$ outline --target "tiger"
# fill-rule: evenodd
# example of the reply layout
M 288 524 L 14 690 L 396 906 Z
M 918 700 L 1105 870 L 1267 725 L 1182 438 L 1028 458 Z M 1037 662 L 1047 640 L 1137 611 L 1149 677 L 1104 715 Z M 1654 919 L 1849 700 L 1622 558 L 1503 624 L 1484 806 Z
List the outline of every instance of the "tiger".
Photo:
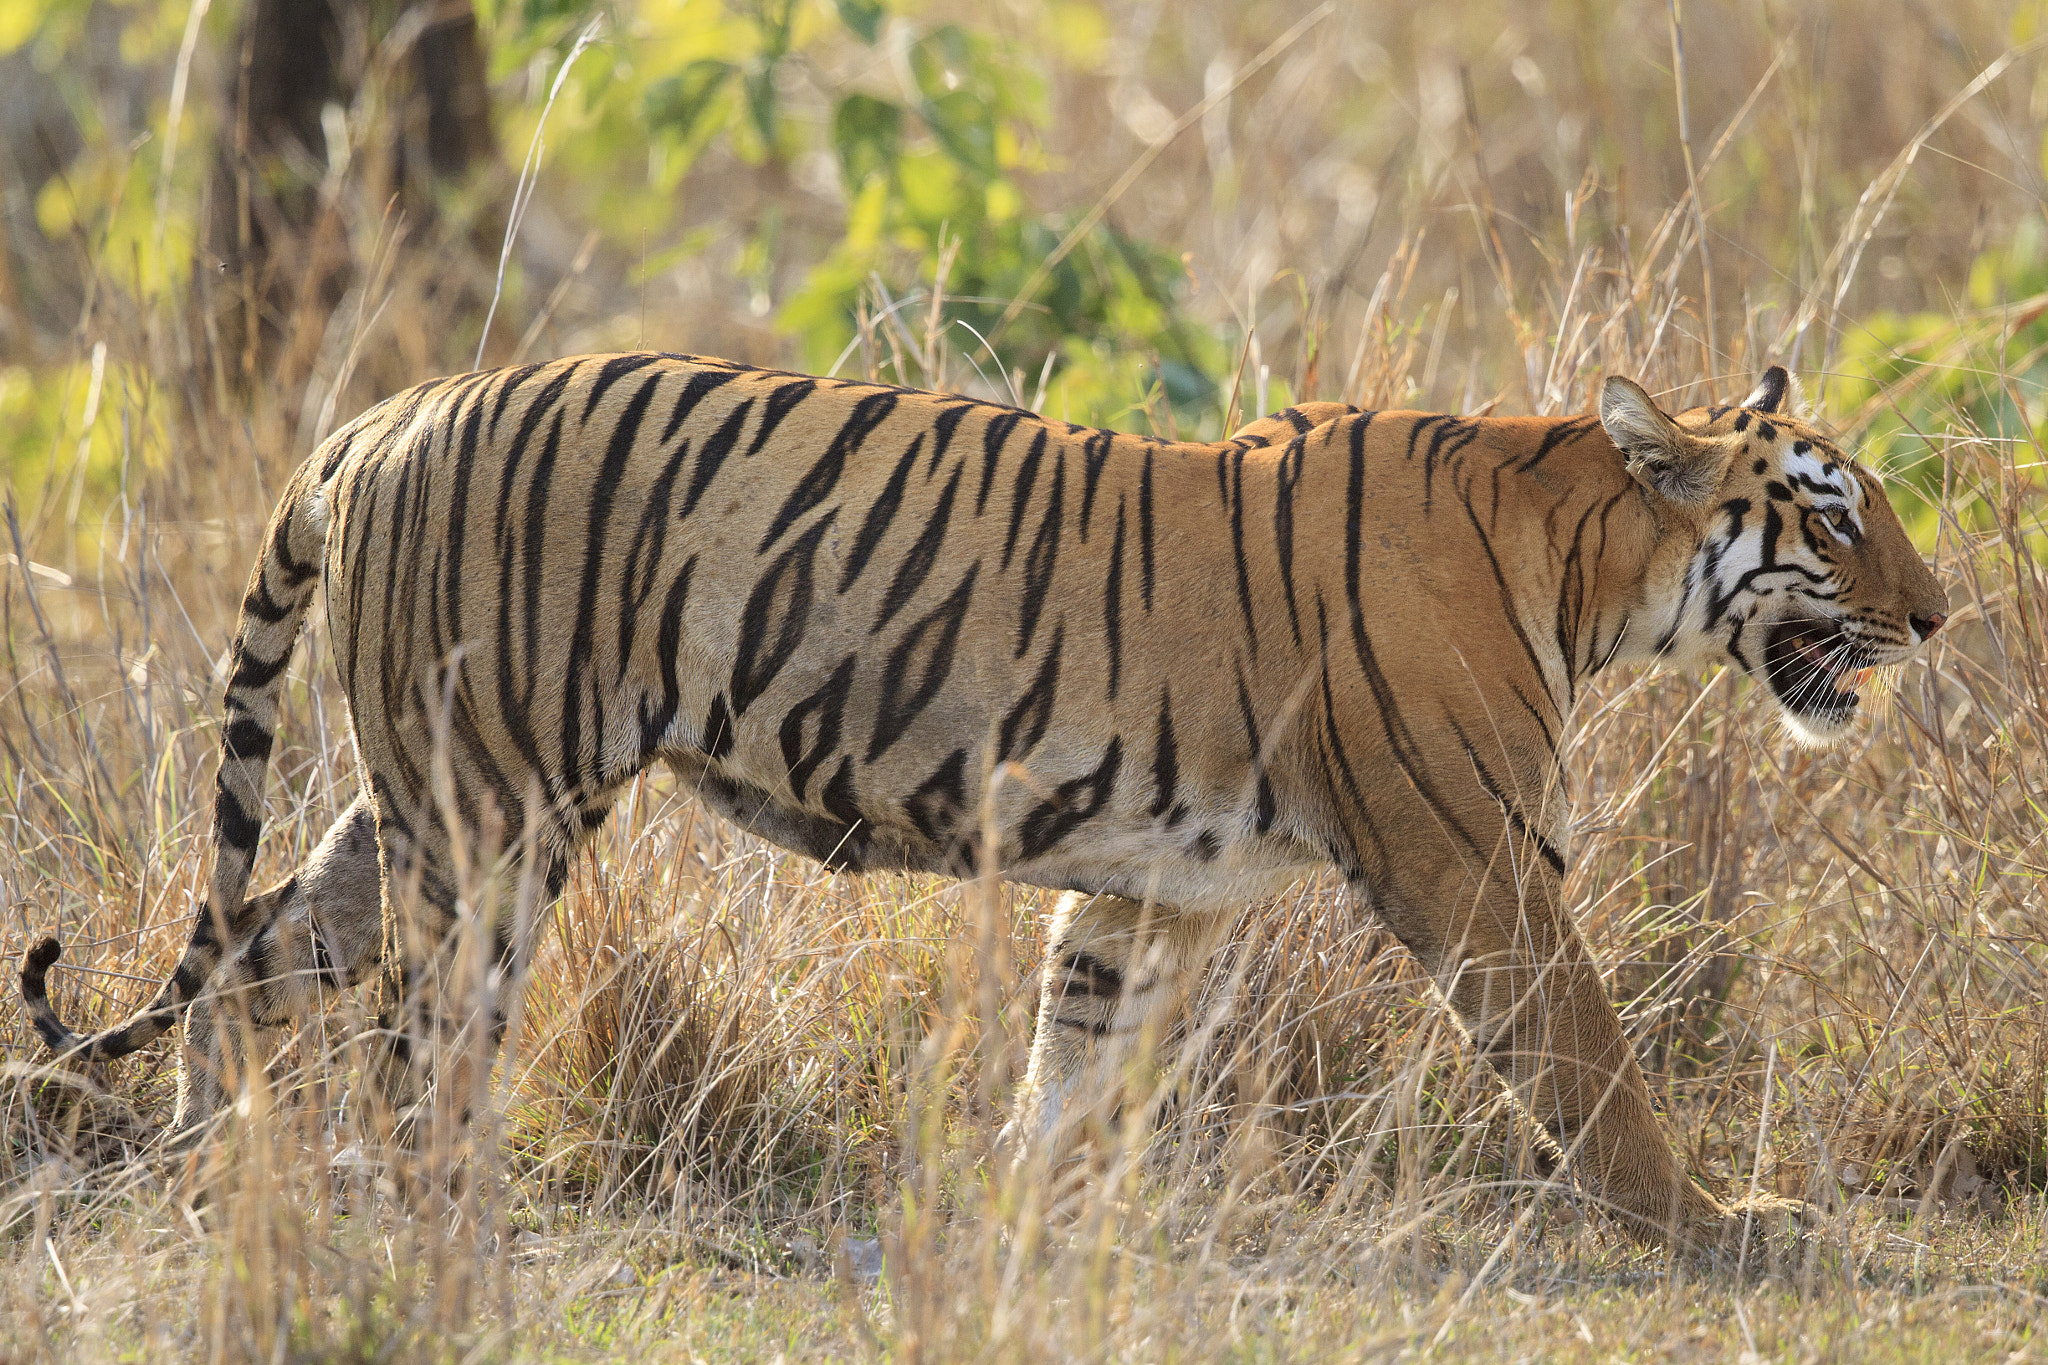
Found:
M 438 379 L 378 403 L 324 442 L 284 487 L 242 599 L 228 666 L 211 834 L 214 862 L 184 957 L 152 1003 L 124 1025 L 81 1039 L 53 1011 L 45 977 L 62 952 L 53 936 L 26 950 L 20 986 L 41 1038 L 72 1058 L 117 1058 L 185 1025 L 177 1132 L 201 1131 L 248 1068 L 254 1037 L 375 976 L 379 1083 L 401 1115 L 426 1103 L 437 1055 L 484 1011 L 439 989 L 469 921 L 485 924 L 496 1000 L 515 988 L 576 854 L 605 822 L 623 786 L 656 763 L 735 825 L 838 871 L 977 872 L 1055 891 L 1028 1067 L 1002 1135 L 1007 1160 L 1069 1161 L 1128 1102 L 1139 1048 L 1175 1014 L 1242 908 L 1334 869 L 1350 915 L 1374 917 L 1418 959 L 1484 1059 L 1567 1155 L 1572 1178 L 1629 1233 L 1648 1244 L 1717 1245 L 1757 1209 L 1711 1196 L 1677 1159 L 1592 957 L 1560 897 L 1573 850 L 1563 751 L 1590 683 L 1618 665 L 1739 669 L 1801 739 L 1824 744 L 1853 725 L 1864 670 L 1908 661 L 1946 621 L 1946 597 L 1872 474 L 1820 430 L 1784 367 L 1769 367 L 1744 401 L 1668 414 L 1632 379 L 1607 377 L 1589 414 L 1470 417 L 1306 401 L 1209 444 L 1077 426 L 992 401 L 665 353 L 577 357 Z M 285 672 L 316 591 L 323 588 L 331 653 L 344 691 L 361 790 L 296 873 L 247 895 Z M 482 916 L 462 870 L 482 865 L 496 913 Z M 485 831 L 503 856 L 477 862 Z

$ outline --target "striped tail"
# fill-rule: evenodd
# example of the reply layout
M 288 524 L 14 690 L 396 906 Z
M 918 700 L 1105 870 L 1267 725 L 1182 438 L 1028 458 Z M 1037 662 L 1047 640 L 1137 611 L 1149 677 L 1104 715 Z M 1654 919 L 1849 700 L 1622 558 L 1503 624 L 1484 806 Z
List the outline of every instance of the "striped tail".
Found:
M 248 927 L 239 922 L 261 828 L 260 809 L 283 677 L 320 578 L 330 511 L 318 456 L 294 474 L 272 518 L 261 555 L 251 575 L 241 607 L 227 688 L 214 820 L 215 859 L 208 897 L 178 967 L 151 1004 L 124 1024 L 92 1037 L 79 1037 L 59 1019 L 47 996 L 46 975 L 63 951 L 56 937 L 43 937 L 24 954 L 20 983 L 29 1017 L 52 1050 L 88 1060 L 123 1056 L 148 1045 L 176 1024 L 181 1007 L 191 1002 Z

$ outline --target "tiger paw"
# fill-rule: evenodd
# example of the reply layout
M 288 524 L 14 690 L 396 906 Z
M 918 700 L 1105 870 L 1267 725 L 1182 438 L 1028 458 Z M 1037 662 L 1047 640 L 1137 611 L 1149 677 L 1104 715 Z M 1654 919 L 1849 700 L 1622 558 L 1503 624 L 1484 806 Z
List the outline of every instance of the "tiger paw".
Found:
M 1796 1244 L 1804 1233 L 1822 1223 L 1823 1213 L 1818 1207 L 1801 1200 L 1759 1194 L 1729 1203 L 1722 1222 L 1719 1251 L 1738 1252 L 1746 1246 L 1753 1252 L 1775 1253 Z
M 1817 1225 L 1822 1221 L 1823 1214 L 1819 1207 L 1805 1201 L 1766 1194 L 1757 1194 L 1727 1205 L 1731 1221 L 1753 1223 L 1771 1230 L 1793 1231 Z

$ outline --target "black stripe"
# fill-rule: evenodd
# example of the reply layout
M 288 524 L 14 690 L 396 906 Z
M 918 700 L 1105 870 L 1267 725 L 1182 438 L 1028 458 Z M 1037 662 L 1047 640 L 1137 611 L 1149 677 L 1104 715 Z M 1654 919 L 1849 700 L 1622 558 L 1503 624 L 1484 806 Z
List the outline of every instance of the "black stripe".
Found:
M 1266 758 L 1255 716 L 1252 702 L 1241 668 L 1235 674 L 1241 720 L 1246 732 L 1252 769 L 1256 777 L 1256 794 L 1255 831 L 1262 835 L 1270 829 L 1276 814 L 1276 803 L 1267 769 Z
M 973 407 L 971 403 L 960 401 L 945 407 L 933 421 L 934 444 L 924 474 L 928 481 L 934 474 L 939 464 L 948 449 L 960 423 Z
M 1244 539 L 1243 512 L 1243 476 L 1244 450 L 1240 447 L 1232 447 L 1218 454 L 1219 484 L 1224 484 L 1224 498 L 1229 508 L 1229 529 L 1236 576 L 1238 596 L 1249 653 L 1254 660 L 1258 656 L 1258 641 Z M 1223 478 L 1226 454 L 1229 459 L 1231 477 L 1227 481 Z
M 737 443 L 754 401 L 749 397 L 731 409 L 716 430 L 699 444 L 691 476 L 679 514 L 680 519 L 689 516 Z M 684 448 L 689 444 L 686 438 Z
M 1480 429 L 1478 422 L 1469 422 L 1450 417 L 1434 434 L 1425 456 L 1425 489 L 1424 512 L 1427 516 L 1432 509 L 1434 476 L 1440 460 L 1447 465 L 1450 457 L 1471 443 L 1476 437 Z M 1456 444 L 1446 446 L 1448 439 L 1456 437 Z
M 446 524 L 442 532 L 447 550 L 446 579 L 439 595 L 446 615 L 445 632 L 436 644 L 444 657 L 464 638 L 461 611 L 463 596 L 464 547 L 468 528 L 468 500 L 483 423 L 483 405 L 480 393 L 469 405 L 462 427 L 460 442 L 457 448 Z M 465 700 L 471 696 L 466 680 L 459 684 Z
M 706 369 L 693 372 L 683 385 L 661 434 L 659 444 L 666 446 L 707 394 L 739 377 L 739 371 Z
M 984 429 L 983 448 L 983 468 L 975 505 L 975 513 L 977 517 L 983 513 L 992 484 L 1002 448 L 1008 437 L 1025 415 L 1020 411 L 1004 410 L 990 420 Z
M 1360 557 L 1363 511 L 1366 435 L 1376 413 L 1366 411 L 1350 427 L 1347 496 L 1347 512 L 1345 520 L 1345 582 L 1347 607 L 1354 621 L 1362 620 L 1362 604 L 1360 598 Z
M 857 655 L 849 653 L 820 687 L 790 710 L 779 727 L 778 738 L 792 792 L 797 802 L 803 802 L 810 776 L 835 751 L 840 738 L 844 706 L 851 689 Z M 815 733 L 808 747 L 804 742 L 805 722 L 815 713 L 817 720 Z
M 721 759 L 731 752 L 735 742 L 734 723 L 723 693 L 715 695 L 705 722 L 704 735 L 700 745 L 701 750 L 714 760 Z
M 1010 520 L 1002 554 L 999 563 L 999 571 L 1006 571 L 1009 566 L 1047 444 L 1048 432 L 1040 426 L 1019 466 L 1013 484 Z M 1063 469 L 1064 447 L 1059 457 Z M 1057 487 L 1053 495 L 1056 500 L 1058 493 Z
M 845 833 L 832 850 L 820 854 L 820 861 L 836 869 L 857 870 L 860 860 L 858 848 L 852 837 L 857 827 L 866 821 L 858 805 L 851 757 L 842 757 L 841 763 L 821 793 L 820 802 L 828 812 L 845 827 Z
M 297 514 L 299 500 L 305 495 L 300 491 L 281 510 L 279 527 L 270 539 L 269 547 L 272 560 L 282 572 L 289 588 L 297 589 L 320 572 L 320 565 L 317 559 L 311 563 L 298 560 L 292 554 L 289 542 L 293 522 Z
M 1454 717 L 1446 717 L 1465 752 L 1482 787 L 1501 809 L 1513 829 L 1536 844 L 1540 853 L 1556 873 L 1562 877 L 1566 870 L 1563 858 L 1555 847 L 1529 823 L 1516 804 L 1488 771 L 1463 728 Z
M 1101 812 L 1109 802 L 1121 759 L 1121 737 L 1112 737 L 1096 769 L 1057 785 L 1049 800 L 1040 803 L 1025 816 L 1020 828 L 1018 857 L 1026 861 L 1041 856 L 1081 825 Z
M 948 529 L 953 502 L 964 470 L 964 462 L 956 466 L 917 540 L 896 571 L 870 634 L 878 634 L 915 594 L 933 569 Z
M 1319 678 L 1323 704 L 1322 740 L 1350 799 L 1350 813 L 1355 816 L 1356 825 L 1373 843 L 1373 867 L 1384 868 L 1387 862 L 1387 847 L 1371 820 L 1364 791 L 1349 758 L 1335 713 L 1334 698 L 1328 663 L 1329 631 L 1324 601 L 1319 590 L 1317 594 L 1317 615 L 1322 665 Z M 1350 860 L 1360 865 L 1361 872 L 1369 876 L 1371 869 L 1363 866 L 1367 855 L 1360 849 L 1350 821 L 1344 821 L 1345 831 L 1352 844 Z
M 587 422 L 604 395 L 617 381 L 649 365 L 657 363 L 661 357 L 652 353 L 637 353 L 611 357 L 604 361 L 587 397 L 586 404 L 579 420 Z
M 877 721 L 864 761 L 873 763 L 896 742 L 938 693 L 948 677 L 980 567 L 977 560 L 950 595 L 910 627 L 886 658 L 880 682 Z M 918 682 L 906 692 L 906 679 L 917 664 Z
M 236 717 L 226 728 L 223 735 L 223 761 L 267 761 L 271 752 L 274 736 L 268 728 L 250 716 L 242 715 Z
M 619 583 L 617 658 L 612 686 L 620 687 L 632 662 L 635 641 L 644 618 L 644 608 L 659 579 L 671 516 L 673 489 L 688 454 L 688 442 L 678 443 L 645 493 L 640 514 Z
M 604 713 L 607 689 L 592 678 L 586 709 L 585 680 L 597 662 L 594 636 L 603 563 L 610 542 L 609 525 L 617 492 L 637 446 L 640 426 L 662 377 L 653 375 L 631 396 L 612 430 L 601 465 L 590 488 L 581 577 L 562 693 L 560 759 L 565 776 L 574 775 L 585 793 L 596 793 L 603 784 Z
M 816 548 L 837 515 L 836 509 L 819 520 L 783 552 L 751 591 L 741 616 L 738 645 L 729 688 L 734 718 L 742 717 L 794 655 L 808 626 L 813 592 L 813 571 Z
M 1104 590 L 1104 627 L 1108 658 L 1107 681 L 1107 698 L 1113 702 L 1116 698 L 1120 678 L 1122 561 L 1125 537 L 1125 513 L 1123 497 L 1119 494 L 1117 515 Z
M 748 459 L 760 451 L 790 412 L 817 389 L 817 381 L 806 377 L 780 386 L 769 394 L 763 405 L 762 420 L 744 456 Z
M 517 368 L 498 371 L 496 395 L 489 420 L 488 433 L 495 440 L 496 425 L 513 395 L 528 380 L 541 373 L 560 365 L 560 361 L 542 361 Z M 553 383 L 566 382 L 566 376 L 564 371 Z M 323 477 L 332 477 L 330 472 Z
M 904 802 L 904 813 L 925 839 L 941 846 L 950 843 L 952 832 L 965 810 L 966 802 L 964 777 L 966 754 L 963 748 L 955 748 L 936 770 Z
M 1177 749 L 1171 717 L 1169 687 L 1162 683 L 1155 742 L 1155 754 L 1152 767 L 1156 795 L 1148 813 L 1156 819 L 1166 814 L 1172 805 L 1177 786 Z
M 1087 537 L 1099 479 L 1111 451 L 1115 436 L 1114 432 L 1099 430 L 1091 433 L 1083 443 L 1082 450 L 1084 462 L 1084 488 L 1080 519 L 1080 535 L 1084 544 Z
M 1281 456 L 1276 469 L 1276 489 L 1274 519 L 1274 531 L 1280 576 L 1294 642 L 1298 649 L 1303 643 L 1293 576 L 1293 496 L 1305 466 L 1306 441 L 1299 436 L 1290 442 Z
M 1510 586 L 1488 537 L 1468 497 L 1462 501 L 1474 533 L 1496 581 L 1502 611 L 1521 645 L 1538 681 L 1548 691 L 1548 682 L 1540 659 L 1524 627 Z M 1570 664 L 1567 658 L 1560 665 L 1565 673 L 1568 690 L 1573 687 Z
M 1412 423 L 1409 429 L 1404 459 L 1412 461 L 1420 437 L 1426 429 L 1453 420 L 1446 414 L 1430 414 L 1421 417 Z
M 841 575 L 838 592 L 844 594 L 860 576 L 900 507 L 908 477 L 925 440 L 925 433 L 919 432 L 904 452 L 883 491 L 868 511 Z
M 494 712 L 528 773 L 542 775 L 544 794 L 551 803 L 557 791 L 543 765 L 530 725 L 531 681 L 523 689 L 517 679 L 520 654 L 515 646 L 531 638 L 520 634 L 513 627 L 513 582 L 518 549 L 513 511 L 517 494 L 517 471 L 532 424 L 539 421 L 539 410 L 530 410 L 522 420 L 521 430 L 500 473 L 493 542 L 499 566 L 497 638 L 501 643 L 496 652 Z M 561 426 L 559 411 L 544 449 L 550 467 Z M 537 477 L 534 491 L 544 502 L 548 488 Z
M 757 547 L 756 554 L 764 553 L 801 517 L 821 504 L 836 486 L 848 457 L 859 450 L 863 442 L 897 406 L 898 394 L 885 390 L 871 393 L 859 400 L 823 454 L 789 495 Z
M 1152 485 L 1153 451 L 1148 448 L 1145 453 L 1139 486 L 1139 518 L 1141 565 L 1141 595 L 1145 610 L 1149 613 L 1152 609 L 1154 582 L 1154 542 Z
M 1475 858 L 1484 861 L 1488 854 L 1457 817 L 1453 809 L 1442 799 L 1430 774 L 1429 764 L 1402 716 L 1396 694 L 1379 663 L 1359 610 L 1353 609 L 1351 624 L 1356 659 L 1372 693 L 1390 755 L 1414 791 L 1447 832 L 1455 836 Z
M 253 617 L 267 624 L 276 624 L 292 614 L 298 604 L 290 601 L 280 603 L 271 597 L 262 579 L 260 566 L 241 604 L 240 611 L 243 616 Z
M 1055 698 L 1063 642 L 1064 624 L 1057 625 L 1049 649 L 1029 688 L 1007 713 L 1000 726 L 997 762 L 1023 757 L 1042 739 L 1049 725 Z
M 1021 658 L 1029 649 L 1044 608 L 1054 575 L 1062 527 L 1064 476 L 1064 452 L 1063 448 L 1057 457 L 1046 510 L 1024 562 L 1018 638 L 1013 657 Z
M 235 658 L 236 666 L 229 680 L 229 689 L 234 690 L 251 689 L 258 690 L 265 689 L 282 673 L 289 663 L 292 651 L 288 645 L 276 659 L 267 661 L 258 658 L 244 646 L 236 650 Z
M 682 681 L 680 676 L 683 615 L 696 557 L 690 556 L 670 584 L 662 612 L 657 642 L 657 656 L 661 666 L 662 700 L 652 713 L 646 712 L 644 697 L 641 704 L 641 749 L 644 755 L 655 752 L 678 714 Z
M 1515 473 L 1527 473 L 1538 465 L 1557 447 L 1565 442 L 1588 432 L 1594 424 L 1592 419 L 1578 418 L 1559 421 L 1551 426 L 1537 446 L 1536 451 L 1515 467 Z
M 1063 966 L 1065 979 L 1062 985 L 1062 995 L 1078 994 L 1100 998 L 1114 998 L 1122 992 L 1123 976 L 1110 965 L 1085 952 L 1074 952 L 1068 956 Z
M 1510 677 L 1505 684 L 1524 709 L 1536 722 L 1546 750 L 1554 755 L 1556 748 L 1556 741 L 1549 722 L 1518 683 Z M 1546 700 L 1552 700 L 1546 690 L 1544 694 Z
M 419 509 L 426 504 L 426 471 L 437 426 L 430 423 L 418 426 L 414 440 L 399 452 L 397 481 L 391 510 L 383 524 L 384 540 L 377 548 L 384 571 L 383 592 L 376 605 L 381 613 L 383 629 L 374 633 L 379 640 L 379 696 L 385 716 L 398 716 L 413 698 L 406 696 L 413 676 L 413 631 L 419 574 L 415 571 L 400 575 L 401 563 L 410 568 L 417 550 Z M 406 745 L 394 745 L 391 752 L 392 766 L 409 791 L 421 789 L 423 772 Z
M 1575 682 L 1579 675 L 1577 637 L 1584 608 L 1587 579 L 1583 554 L 1586 526 L 1598 508 L 1589 503 L 1576 525 L 1560 572 L 1553 624 L 1553 637 L 1568 674 L 1568 690 L 1575 691 Z
M 214 822 L 218 842 L 245 855 L 253 852 L 260 838 L 261 818 L 249 814 L 227 783 L 227 772 L 225 768 L 217 778 Z

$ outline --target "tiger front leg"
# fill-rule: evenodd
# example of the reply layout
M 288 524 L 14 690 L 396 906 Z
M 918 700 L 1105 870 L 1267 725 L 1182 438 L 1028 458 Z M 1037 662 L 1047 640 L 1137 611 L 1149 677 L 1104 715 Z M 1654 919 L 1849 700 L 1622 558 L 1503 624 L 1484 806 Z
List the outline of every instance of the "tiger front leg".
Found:
M 304 866 L 283 883 L 252 898 L 237 919 L 254 930 L 242 935 L 185 1013 L 179 1069 L 179 1094 L 173 1132 L 197 1137 L 207 1131 L 233 1087 L 250 1082 L 257 1036 L 318 1010 L 322 991 L 341 990 L 362 980 L 376 960 L 381 943 L 380 875 L 374 821 L 369 804 L 359 797 L 330 828 Z
M 1482 1056 L 1507 1082 L 1521 1104 L 1563 1146 L 1575 1175 L 1632 1235 L 1646 1241 L 1697 1247 L 1722 1242 L 1739 1220 L 1686 1175 L 1660 1125 L 1642 1072 L 1585 944 L 1560 904 L 1558 882 L 1535 844 L 1503 829 L 1492 865 L 1476 870 L 1466 860 L 1426 887 L 1414 887 L 1383 902 L 1389 924 L 1428 968 L 1472 1035 Z
M 1002 1150 L 1014 1160 L 1042 1160 L 1050 1167 L 1060 1166 L 1091 1138 L 1107 1130 L 1125 1104 L 1137 1104 L 1147 1125 L 1160 1097 L 1156 1076 L 1143 1074 L 1176 1009 L 1185 1000 L 1231 920 L 1226 914 L 1185 912 L 1116 897 L 1068 893 L 1060 898 L 1049 925 L 1037 1021 L 1026 1080 L 1001 1139 Z

